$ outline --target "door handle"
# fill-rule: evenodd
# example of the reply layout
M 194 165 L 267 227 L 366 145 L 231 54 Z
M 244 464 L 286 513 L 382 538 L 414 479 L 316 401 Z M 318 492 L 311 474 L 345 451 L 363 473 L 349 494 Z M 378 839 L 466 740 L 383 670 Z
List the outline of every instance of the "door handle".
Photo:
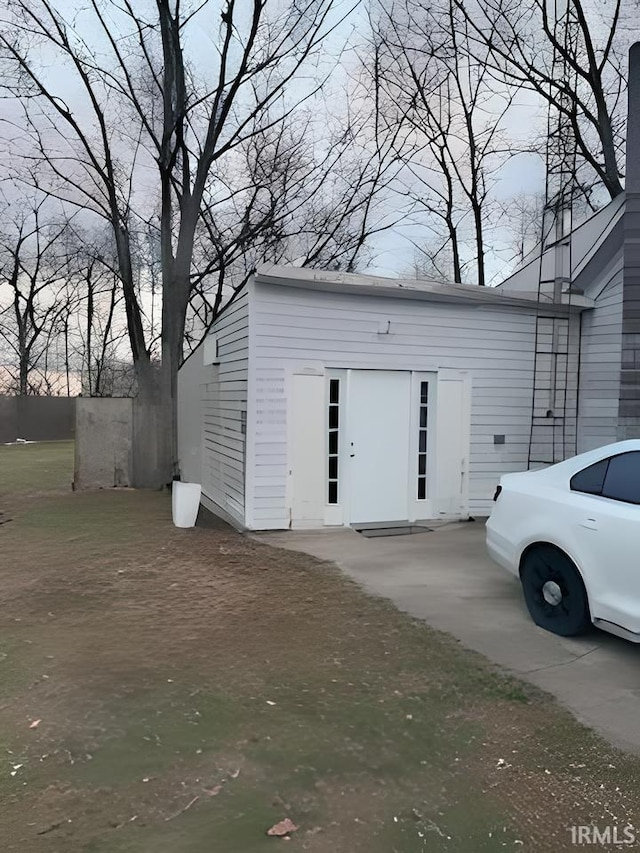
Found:
M 589 529 L 597 530 L 598 526 L 597 519 L 591 516 L 585 518 L 580 522 L 580 526 Z

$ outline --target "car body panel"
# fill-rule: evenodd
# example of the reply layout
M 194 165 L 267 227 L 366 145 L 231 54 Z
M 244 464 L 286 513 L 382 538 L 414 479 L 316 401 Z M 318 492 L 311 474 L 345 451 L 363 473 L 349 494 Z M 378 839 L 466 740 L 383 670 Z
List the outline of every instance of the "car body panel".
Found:
M 592 620 L 606 629 L 613 630 L 617 626 L 640 640 L 640 505 L 570 490 L 570 480 L 575 474 L 597 462 L 621 454 L 640 451 L 640 440 L 630 440 L 602 447 L 544 469 L 505 475 L 500 479 L 501 491 L 487 524 L 487 549 L 492 559 L 518 577 L 523 554 L 531 545 L 544 542 L 557 546 L 571 558 L 581 575 L 587 592 Z

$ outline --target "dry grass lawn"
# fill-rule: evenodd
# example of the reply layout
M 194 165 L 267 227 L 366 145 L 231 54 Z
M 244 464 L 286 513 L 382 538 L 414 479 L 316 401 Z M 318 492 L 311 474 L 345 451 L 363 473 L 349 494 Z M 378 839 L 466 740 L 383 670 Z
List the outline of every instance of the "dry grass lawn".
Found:
M 220 524 L 183 531 L 172 528 L 168 494 L 119 490 L 90 493 L 71 492 L 72 445 L 62 443 L 0 448 L 0 642 L 0 850 L 29 853 L 241 853 L 285 848 L 326 853 L 529 850 L 552 853 L 572 849 L 568 827 L 575 824 L 624 825 L 639 819 L 640 760 L 614 751 L 545 696 L 498 672 L 448 638 L 369 597 L 325 563 L 250 541 Z M 266 836 L 266 829 L 287 816 L 298 828 L 289 841 Z

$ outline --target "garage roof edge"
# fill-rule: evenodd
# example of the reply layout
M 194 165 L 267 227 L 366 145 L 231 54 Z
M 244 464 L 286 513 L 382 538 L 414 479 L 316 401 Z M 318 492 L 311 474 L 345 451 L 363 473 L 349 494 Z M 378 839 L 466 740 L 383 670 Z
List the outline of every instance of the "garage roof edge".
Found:
M 473 285 L 445 284 L 439 282 L 389 278 L 349 273 L 270 265 L 266 265 L 259 268 L 255 274 L 255 281 L 259 283 L 329 292 L 338 292 L 454 303 L 464 303 L 480 307 L 505 307 L 535 309 L 538 302 L 538 293 L 523 292 L 515 296 L 502 289 Z M 570 310 L 580 311 L 594 306 L 594 300 L 577 294 L 563 295 L 563 303 L 554 303 L 543 296 L 540 300 L 540 309 L 546 313 L 565 314 Z

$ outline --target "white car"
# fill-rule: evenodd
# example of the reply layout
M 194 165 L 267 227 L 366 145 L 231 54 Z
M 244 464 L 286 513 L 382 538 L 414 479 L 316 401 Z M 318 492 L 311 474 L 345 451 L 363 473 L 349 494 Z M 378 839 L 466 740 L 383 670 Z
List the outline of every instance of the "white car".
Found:
M 559 635 L 568 636 L 583 633 L 591 624 L 635 642 L 640 642 L 640 440 L 629 440 L 605 446 L 543 469 L 503 476 L 496 491 L 494 508 L 486 525 L 486 544 L 491 557 L 521 580 L 527 608 L 536 624 Z

